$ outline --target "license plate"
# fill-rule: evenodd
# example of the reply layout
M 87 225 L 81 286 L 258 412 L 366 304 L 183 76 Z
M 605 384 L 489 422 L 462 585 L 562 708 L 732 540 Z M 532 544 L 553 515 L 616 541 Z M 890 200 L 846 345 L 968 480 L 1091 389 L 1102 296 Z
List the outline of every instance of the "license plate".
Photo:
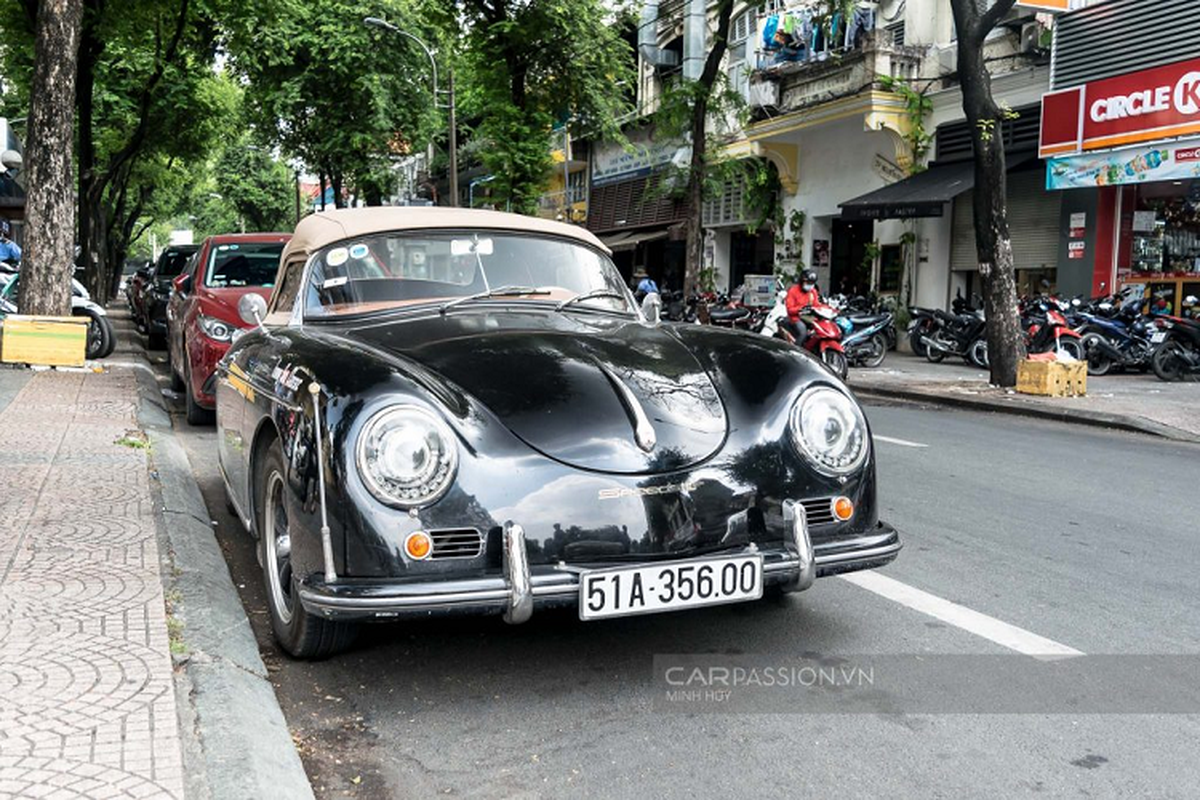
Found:
M 587 571 L 580 574 L 579 614 L 583 620 L 653 613 L 703 606 L 749 601 L 761 598 L 763 592 L 761 555 L 740 556 L 665 563 L 645 566 Z
M 1166 340 L 1167 336 L 1167 332 L 1163 331 L 1157 331 L 1152 334 L 1150 340 L 1152 343 L 1157 344 L 1161 343 Z

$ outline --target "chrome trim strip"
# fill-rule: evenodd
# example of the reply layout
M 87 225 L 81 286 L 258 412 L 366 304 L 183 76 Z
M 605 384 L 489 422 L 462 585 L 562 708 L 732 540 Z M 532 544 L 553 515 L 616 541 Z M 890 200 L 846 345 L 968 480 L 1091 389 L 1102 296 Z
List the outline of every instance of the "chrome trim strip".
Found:
M 533 595 L 529 564 L 526 549 L 525 535 L 522 526 L 508 520 L 503 527 L 503 569 L 510 591 L 509 603 L 504 615 L 505 622 L 512 624 L 524 623 L 530 619 L 533 609 Z
M 319 608 L 371 609 L 380 608 L 451 608 L 455 606 L 485 603 L 504 603 L 511 599 L 511 591 L 506 589 L 482 590 L 401 597 L 390 596 L 372 597 L 344 597 L 314 593 L 311 589 L 301 587 L 299 593 L 302 600 Z
M 635 440 L 640 449 L 646 452 L 652 451 L 656 445 L 657 440 L 656 433 L 644 409 L 633 392 L 611 368 L 597 362 L 597 365 L 606 376 L 615 389 L 631 417 L 634 424 L 634 432 Z
M 817 555 L 816 560 L 816 567 L 825 567 L 860 561 L 868 561 L 897 554 L 902 548 L 902 543 L 897 542 L 865 550 L 854 550 L 841 553 L 826 555 Z
M 785 525 L 785 543 L 788 550 L 793 554 L 797 564 L 796 574 L 794 578 L 785 582 L 782 588 L 786 592 L 804 591 L 811 587 L 816 577 L 814 550 L 808 528 L 807 513 L 803 503 L 787 499 L 783 504 L 783 513 Z

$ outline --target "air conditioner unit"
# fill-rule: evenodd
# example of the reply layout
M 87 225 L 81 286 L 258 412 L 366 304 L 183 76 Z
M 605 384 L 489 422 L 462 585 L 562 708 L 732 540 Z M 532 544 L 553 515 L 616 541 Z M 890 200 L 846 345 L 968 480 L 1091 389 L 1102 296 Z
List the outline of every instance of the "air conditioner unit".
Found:
M 937 49 L 937 60 L 939 71 L 943 75 L 956 73 L 957 69 L 958 51 L 956 46 L 952 45 Z
M 755 81 L 749 82 L 748 95 L 748 104 L 753 108 L 776 109 L 779 105 L 781 92 L 779 83 L 767 80 Z
M 1039 23 L 1035 21 L 1026 23 L 1021 27 L 1020 36 L 1019 52 L 1026 55 L 1040 53 L 1045 50 L 1041 43 L 1041 39 L 1043 31 L 1043 26 Z

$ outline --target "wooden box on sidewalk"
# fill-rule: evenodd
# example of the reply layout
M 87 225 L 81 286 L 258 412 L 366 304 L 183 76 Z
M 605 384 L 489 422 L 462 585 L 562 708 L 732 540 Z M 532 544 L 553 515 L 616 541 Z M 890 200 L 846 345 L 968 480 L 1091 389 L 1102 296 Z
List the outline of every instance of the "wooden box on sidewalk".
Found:
M 1017 383 L 1017 391 L 1021 393 L 1055 397 L 1082 396 L 1086 395 L 1087 372 L 1087 363 L 1082 361 L 1070 363 L 1024 360 L 1018 364 Z
M 83 366 L 85 360 L 89 320 L 85 317 L 67 317 L 10 315 L 5 317 L 0 332 L 0 361 L 7 363 L 20 363 L 53 366 Z

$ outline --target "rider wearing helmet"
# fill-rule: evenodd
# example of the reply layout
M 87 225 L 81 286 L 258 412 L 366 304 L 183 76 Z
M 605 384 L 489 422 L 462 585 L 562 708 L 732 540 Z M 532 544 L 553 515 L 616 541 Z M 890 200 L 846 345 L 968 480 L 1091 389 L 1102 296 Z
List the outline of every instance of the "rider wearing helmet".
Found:
M 7 220 L 0 220 L 0 262 L 9 262 L 15 265 L 20 262 L 22 253 L 20 246 L 9 239 L 10 233 L 10 226 Z
M 799 280 L 789 288 L 785 300 L 789 321 L 792 326 L 797 337 L 797 343 L 803 343 L 807 337 L 806 328 L 800 318 L 800 314 L 805 308 L 822 303 L 817 284 L 817 276 L 814 270 L 805 270 L 799 276 Z

